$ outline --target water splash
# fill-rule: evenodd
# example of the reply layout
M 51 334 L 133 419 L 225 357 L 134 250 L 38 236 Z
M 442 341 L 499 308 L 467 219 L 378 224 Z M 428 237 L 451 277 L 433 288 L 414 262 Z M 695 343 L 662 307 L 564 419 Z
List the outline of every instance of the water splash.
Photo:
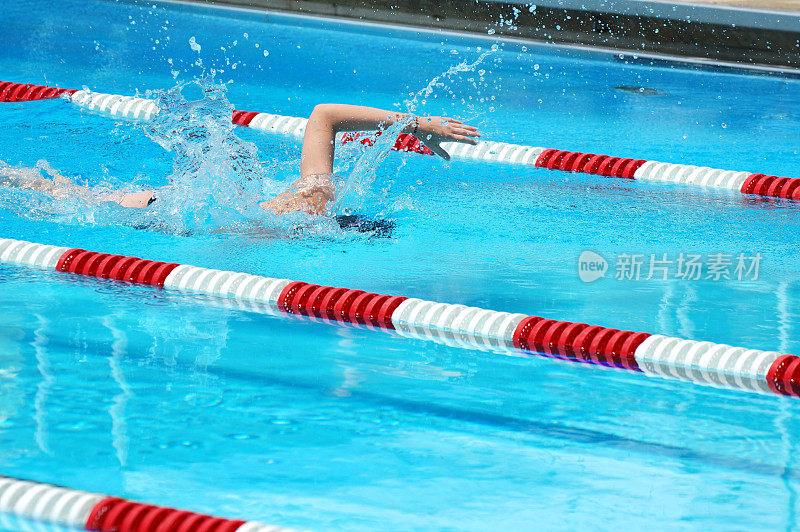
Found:
M 455 79 L 463 74 L 475 72 L 484 61 L 499 49 L 494 44 L 490 49 L 483 52 L 472 63 L 466 60 L 450 67 L 446 71 L 430 80 L 427 85 L 416 93 L 412 93 L 411 99 L 405 100 L 404 105 L 408 116 L 406 120 L 396 122 L 385 129 L 381 135 L 371 137 L 373 143 L 372 147 L 358 152 L 351 152 L 343 157 L 342 168 L 347 168 L 347 177 L 339 180 L 337 184 L 337 199 L 334 209 L 335 213 L 348 214 L 366 209 L 385 213 L 414 207 L 407 200 L 400 202 L 390 196 L 390 186 L 381 191 L 382 197 L 370 189 L 376 179 L 376 171 L 388 156 L 394 141 L 407 125 L 413 122 L 416 114 L 421 112 L 428 102 L 428 98 L 438 90 L 447 88 Z M 398 164 L 405 165 L 402 158 Z
M 145 96 L 154 99 L 161 110 L 150 122 L 135 125 L 151 140 L 172 155 L 172 172 L 167 176 L 145 176 L 146 181 L 168 184 L 155 188 L 156 202 L 146 209 L 126 209 L 112 202 L 123 192 L 137 192 L 143 189 L 109 175 L 99 186 L 87 187 L 83 178 L 62 176 L 45 161 L 39 161 L 34 168 L 14 167 L 0 163 L 0 185 L 5 185 L 0 196 L 0 207 L 6 207 L 20 215 L 36 218 L 48 218 L 58 222 L 109 225 L 119 224 L 183 235 L 231 231 L 251 225 L 285 228 L 298 223 L 297 217 L 276 218 L 259 207 L 258 202 L 283 190 L 291 166 L 284 163 L 265 166 L 260 159 L 256 145 L 236 137 L 231 119 L 233 107 L 225 97 L 225 84 L 215 83 L 212 77 L 179 84 L 168 90 L 148 92 Z
M 235 135 L 231 117 L 233 107 L 225 96 L 225 85 L 216 83 L 211 79 L 202 79 L 180 84 L 168 90 L 151 92 L 146 95 L 155 100 L 161 111 L 154 119 L 144 125 L 143 129 L 148 138 L 173 154 L 173 169 L 168 179 L 169 185 L 156 191 L 156 202 L 138 216 L 140 223 L 162 227 L 174 232 L 195 232 L 237 224 L 264 217 L 265 212 L 256 205 L 265 195 L 275 194 L 281 187 L 276 181 L 268 177 L 269 173 L 260 160 L 256 145 L 241 139 Z M 199 92 L 199 98 L 187 98 L 184 93 Z
M 337 165 L 338 177 L 336 184 L 337 197 L 332 210 L 334 214 L 340 214 L 349 215 L 355 212 L 364 212 L 365 206 L 369 206 L 370 210 L 375 211 L 381 207 L 384 199 L 371 190 L 371 185 L 375 182 L 377 170 L 389 155 L 397 137 L 407 125 L 413 122 L 414 117 L 410 115 L 404 120 L 398 121 L 389 126 L 379 135 L 373 134 L 370 138 L 372 142 L 372 146 L 364 147 L 357 142 L 348 150 L 344 150 Z M 385 190 L 383 194 L 388 194 L 389 190 Z M 377 214 L 371 211 L 371 215 Z
M 490 49 L 483 51 L 475 61 L 471 62 L 465 60 L 451 67 L 440 75 L 433 78 L 426 86 L 404 102 L 407 111 L 411 114 L 417 113 L 419 108 L 424 107 L 427 103 L 430 96 L 438 89 L 447 89 L 446 83 L 452 83 L 456 77 L 461 74 L 475 72 L 477 68 L 490 56 L 494 54 L 500 49 L 495 43 Z

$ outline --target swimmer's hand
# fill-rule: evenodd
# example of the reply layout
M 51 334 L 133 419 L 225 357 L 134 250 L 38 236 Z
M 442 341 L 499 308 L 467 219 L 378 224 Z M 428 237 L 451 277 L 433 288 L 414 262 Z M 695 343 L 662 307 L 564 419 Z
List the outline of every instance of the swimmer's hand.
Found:
M 415 135 L 422 143 L 436 154 L 449 161 L 451 156 L 441 147 L 441 142 L 456 142 L 477 145 L 477 139 L 481 136 L 476 127 L 464 124 L 458 120 L 446 117 L 432 116 L 417 118 L 417 130 Z
M 291 187 L 276 197 L 258 204 L 263 208 L 277 215 L 281 215 L 293 212 L 303 212 L 315 215 L 324 214 L 328 203 L 334 199 L 335 195 L 333 180 L 330 175 L 323 174 L 305 176 L 293 183 Z

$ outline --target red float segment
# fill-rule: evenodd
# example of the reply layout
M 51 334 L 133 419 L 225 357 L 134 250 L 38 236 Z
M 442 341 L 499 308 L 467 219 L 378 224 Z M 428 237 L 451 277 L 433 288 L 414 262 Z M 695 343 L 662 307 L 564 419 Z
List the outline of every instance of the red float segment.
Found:
M 82 250 L 73 255 L 71 259 L 64 265 L 65 269 L 61 271 L 67 271 L 73 273 L 80 273 L 84 265 L 87 260 L 95 255 L 95 252 Z
M 619 160 L 619 158 L 607 156 L 600 164 L 597 170 L 597 174 L 605 176 L 610 176 L 613 167 Z
M 255 112 L 250 112 L 238 110 L 233 110 L 232 121 L 234 124 L 247 127 L 252 121 L 259 113 Z
M 390 316 L 407 297 L 382 295 L 355 290 L 311 284 L 296 280 L 285 287 L 278 298 L 278 308 L 286 313 L 303 315 L 343 322 L 352 323 L 388 329 L 395 329 Z
M 634 179 L 635 173 L 641 166 L 645 164 L 646 160 L 640 159 L 621 158 L 620 161 L 619 166 L 612 169 L 615 176 L 627 179 Z
M 134 502 L 115 497 L 106 497 L 93 508 L 85 524 L 87 530 L 102 532 L 236 532 L 246 521 L 218 518 L 193 512 L 179 510 Z
M 104 259 L 100 260 L 94 273 L 95 277 L 106 278 L 106 279 L 110 278 L 112 269 L 116 266 L 119 261 L 124 257 L 120 255 L 107 255 Z
M 428 148 L 417 138 L 410 134 L 400 133 L 392 149 L 396 151 L 410 152 L 428 155 L 434 155 L 434 153 Z M 370 146 L 374 145 L 374 138 L 367 136 L 363 136 L 358 132 L 350 132 L 343 135 L 342 140 L 342 144 L 357 141 L 366 146 Z M 375 134 L 376 137 L 382 135 L 380 131 Z
M 540 154 L 535 163 L 535 167 L 542 167 L 552 169 L 560 168 L 560 164 L 568 152 L 566 152 L 554 149 L 546 149 Z
M 605 156 L 601 155 L 591 154 L 587 154 L 589 159 L 584 162 L 581 167 L 583 173 L 596 174 L 599 167 L 605 160 Z
M 333 311 L 330 315 L 333 320 L 349 322 L 350 310 L 357 298 L 366 293 L 365 291 L 354 289 L 347 289 L 337 297 L 332 298 Z
M 539 353 L 547 357 L 567 360 L 577 362 L 641 371 L 634 357 L 636 349 L 650 334 L 638 333 L 579 323 L 552 320 L 534 316 L 530 316 L 521 321 L 514 332 L 513 341 L 516 348 Z
M 348 308 L 344 308 L 342 316 L 344 319 L 352 323 L 356 323 L 366 325 L 369 317 L 366 313 L 366 307 L 371 302 L 374 297 L 382 297 L 371 293 L 363 292 L 356 297 Z M 370 323 L 368 324 L 377 326 L 377 324 Z
M 82 249 L 76 248 L 66 250 L 59 259 L 56 265 L 55 269 L 58 271 L 67 271 L 66 269 L 71 263 L 74 257 L 81 253 L 87 251 Z
M 158 262 L 159 265 L 153 273 L 150 284 L 159 288 L 163 288 L 165 282 L 167 278 L 173 270 L 180 265 L 177 263 L 170 263 Z
M 384 302 L 382 307 L 379 310 L 379 326 L 388 329 L 395 329 L 392 319 L 393 313 L 396 311 L 400 304 L 407 300 L 408 298 L 404 296 L 393 296 Z
M 124 279 L 124 274 L 130 266 L 138 260 L 135 257 L 119 256 L 115 264 L 111 264 L 111 268 L 108 274 L 107 278 L 116 280 L 120 280 Z
M 76 89 L 63 89 L 45 86 L 29 84 L 24 84 L 9 82 L 0 82 L 0 102 L 13 102 L 30 101 L 56 98 L 65 93 L 75 93 Z
M 576 172 L 613 177 L 633 179 L 635 172 L 647 161 L 638 159 L 623 158 L 587 153 L 550 149 L 542 151 L 534 166 L 547 168 L 553 170 L 559 170 L 571 172 Z
M 435 155 L 433 151 L 423 144 L 419 139 L 412 135 L 400 133 L 393 147 L 394 150 L 404 152 L 416 153 L 428 155 Z
M 345 288 L 336 288 L 332 290 L 320 292 L 319 297 L 319 301 L 316 305 L 317 312 L 319 313 L 319 317 L 324 317 L 329 319 L 333 319 L 335 305 L 341 300 L 342 295 L 349 290 Z
M 75 266 L 76 271 L 82 275 L 97 276 L 96 273 L 101 263 L 105 262 L 112 256 L 109 254 L 93 253 L 87 260 L 83 261 L 79 271 L 77 266 Z
M 76 274 L 126 281 L 138 284 L 145 284 L 159 287 L 163 287 L 166 277 L 179 265 L 175 263 L 167 263 L 136 258 L 119 255 L 111 255 L 88 251 L 81 249 L 69 249 L 61 257 L 56 266 L 56 270 Z
M 761 174 L 751 174 L 745 181 L 741 187 L 741 191 L 746 194 L 751 194 L 770 197 L 775 197 L 796 200 L 800 200 L 800 179 Z
M 767 384 L 772 391 L 778 394 L 800 397 L 800 357 L 786 354 L 779 357 L 774 361 L 767 373 Z
M 140 273 L 148 264 L 150 261 L 143 259 L 134 258 L 134 261 L 125 269 L 120 271 L 121 277 L 117 279 L 129 282 L 136 283 Z
M 359 139 L 360 135 L 358 132 L 348 132 L 343 134 L 341 140 L 342 144 L 344 144 L 356 141 Z M 373 140 L 368 138 L 363 138 L 360 142 L 365 145 L 370 146 L 374 144 Z
M 301 281 L 294 281 L 286 285 L 279 296 L 278 301 L 278 309 L 288 313 L 295 313 L 286 305 L 291 305 L 293 301 L 294 297 L 298 290 L 300 290 L 310 283 L 308 283 Z

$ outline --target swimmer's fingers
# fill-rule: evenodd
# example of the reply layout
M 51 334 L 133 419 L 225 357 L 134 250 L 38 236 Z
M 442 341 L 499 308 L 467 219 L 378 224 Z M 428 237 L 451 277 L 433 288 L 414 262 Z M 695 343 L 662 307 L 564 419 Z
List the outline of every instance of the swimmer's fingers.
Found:
M 457 128 L 453 128 L 452 133 L 456 135 L 459 135 L 473 137 L 480 137 L 481 135 L 477 130 L 477 128 L 471 127 L 459 127 Z
M 450 138 L 455 142 L 475 145 L 477 144 L 477 140 L 471 136 L 461 135 L 455 135 Z
M 475 128 L 456 127 L 449 130 L 446 135 L 447 139 L 457 142 L 471 144 L 475 144 L 478 142 L 474 139 L 481 136 L 480 135 Z
M 443 117 L 442 120 L 444 126 L 448 126 L 452 129 L 456 130 L 463 129 L 472 132 L 477 132 L 477 127 L 465 124 L 459 120 L 447 117 Z
M 461 121 L 453 118 L 447 117 L 442 117 L 441 119 L 442 125 L 448 126 L 461 127 L 476 130 L 477 128 L 473 126 L 465 124 Z

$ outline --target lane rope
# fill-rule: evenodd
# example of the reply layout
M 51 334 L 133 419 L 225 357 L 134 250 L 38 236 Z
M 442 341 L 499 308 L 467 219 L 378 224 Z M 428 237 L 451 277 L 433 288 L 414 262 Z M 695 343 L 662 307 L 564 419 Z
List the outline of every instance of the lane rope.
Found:
M 291 529 L 252 521 L 225 519 L 198 513 L 131 501 L 125 499 L 8 477 L 0 477 L 0 511 L 26 518 L 34 521 L 60 525 L 87 531 L 112 532 L 151 532 L 157 530 L 163 532 L 295 532 Z
M 489 141 L 479 141 L 477 145 L 457 143 L 442 143 L 442 147 L 456 160 L 471 160 L 528 166 L 649 182 L 667 182 L 723 190 L 758 196 L 800 200 L 800 179 L 742 171 L 732 171 L 700 166 L 615 157 L 598 154 L 559 150 Z M 154 100 L 80 90 L 64 89 L 37 85 L 0 82 L 0 102 L 19 102 L 64 97 L 78 106 L 115 117 L 137 120 L 149 120 L 160 111 Z M 234 110 L 231 121 L 238 125 L 270 133 L 302 138 L 307 119 L 273 114 Z M 412 135 L 400 134 L 392 150 L 432 155 L 431 151 Z M 369 137 L 356 133 L 342 135 L 342 143 L 358 141 L 369 145 L 374 141 Z
M 211 295 L 243 303 L 246 308 L 305 317 L 318 321 L 393 332 L 404 337 L 429 340 L 450 346 L 519 355 L 531 354 L 576 363 L 602 366 L 715 386 L 800 397 L 800 356 L 616 329 L 606 327 L 403 297 L 371 293 L 364 291 L 192 266 L 0 238 L 0 263 L 34 267 L 87 276 L 153 286 L 179 292 Z

